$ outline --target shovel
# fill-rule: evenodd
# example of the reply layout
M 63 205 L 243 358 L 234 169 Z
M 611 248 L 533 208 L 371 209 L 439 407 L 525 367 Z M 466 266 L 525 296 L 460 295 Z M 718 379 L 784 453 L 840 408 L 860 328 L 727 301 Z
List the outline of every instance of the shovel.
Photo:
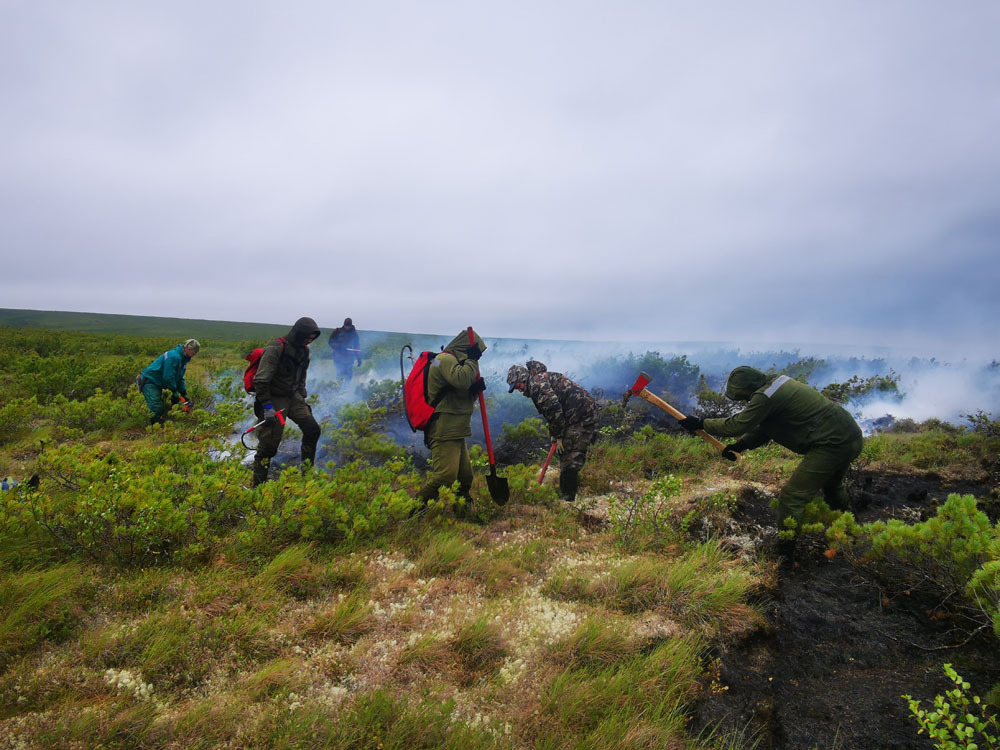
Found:
M 261 420 L 261 421 L 253 425 L 243 432 L 241 436 L 241 443 L 249 450 L 255 450 L 256 448 L 246 444 L 245 439 L 249 434 L 253 432 L 259 427 L 264 424 L 268 420 Z M 285 424 L 285 419 L 282 413 L 283 409 L 277 411 L 275 415 L 283 427 Z
M 631 396 L 635 395 L 656 406 L 677 419 L 684 419 L 685 415 L 667 402 L 648 391 L 645 387 L 651 382 L 651 378 L 646 372 L 641 372 L 639 377 L 633 385 L 625 394 L 625 404 Z M 696 430 L 697 435 L 721 451 L 725 449 L 726 445 L 708 433 L 703 430 Z M 738 459 L 741 454 L 734 452 Z
M 553 441 L 552 445 L 549 451 L 540 473 L 538 480 L 538 485 L 542 484 L 548 467 L 558 445 L 558 441 Z
M 496 472 L 496 468 L 487 416 L 484 396 L 482 390 L 478 394 L 489 461 L 490 471 L 486 478 L 489 492 L 491 497 L 497 505 L 504 505 L 509 499 L 509 484 L 507 478 L 498 476 Z M 470 347 L 476 344 L 473 329 L 470 325 L 467 329 Z

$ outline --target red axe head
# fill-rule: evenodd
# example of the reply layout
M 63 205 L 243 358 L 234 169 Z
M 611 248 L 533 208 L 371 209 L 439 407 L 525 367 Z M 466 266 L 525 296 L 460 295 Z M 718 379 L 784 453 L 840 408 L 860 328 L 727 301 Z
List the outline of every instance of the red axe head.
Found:
M 633 394 L 638 394 L 651 382 L 651 378 L 646 372 L 641 372 L 638 378 L 629 391 Z

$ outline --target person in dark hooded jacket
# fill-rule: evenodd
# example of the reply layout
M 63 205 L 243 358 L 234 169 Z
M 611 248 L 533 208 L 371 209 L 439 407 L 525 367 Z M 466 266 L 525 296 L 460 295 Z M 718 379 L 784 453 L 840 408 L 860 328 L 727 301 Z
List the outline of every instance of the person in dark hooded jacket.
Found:
M 548 371 L 543 363 L 532 360 L 524 366 L 514 365 L 509 368 L 507 378 L 510 392 L 518 390 L 531 399 L 538 411 L 547 422 L 552 439 L 560 445 L 560 493 L 563 500 L 571 503 L 575 500 L 579 482 L 579 473 L 585 463 L 587 451 L 596 434 L 596 401 L 584 388 L 561 373 Z
M 437 498 L 439 487 L 452 485 L 457 479 L 459 485 L 459 496 L 470 502 L 470 492 L 473 476 L 469 454 L 465 438 L 471 435 L 471 419 L 478 396 L 487 387 L 479 371 L 479 359 L 487 347 L 479 335 L 473 331 L 474 344 L 470 345 L 467 330 L 463 330 L 434 358 L 428 371 L 427 382 L 428 401 L 437 406 L 425 431 L 425 443 L 431 450 L 431 469 L 417 497 L 425 506 L 432 499 Z
M 306 381 L 310 358 L 309 346 L 321 333 L 313 318 L 304 317 L 297 320 L 283 341 L 275 338 L 264 347 L 253 382 L 255 395 L 254 412 L 258 419 L 263 419 L 264 423 L 257 431 L 259 443 L 254 460 L 252 487 L 267 481 L 270 461 L 277 452 L 285 427 L 276 414 L 280 411 L 285 419 L 291 419 L 302 431 L 301 456 L 303 464 L 314 462 L 320 429 L 306 400 L 307 394 Z
M 330 334 L 328 342 L 338 375 L 342 378 L 348 379 L 352 377 L 354 364 L 361 365 L 361 357 L 359 336 L 351 318 L 349 317 L 344 320 L 343 326 L 334 329 Z
M 848 509 L 848 498 L 844 482 L 849 465 L 863 450 L 863 437 L 859 426 L 848 412 L 809 386 L 784 375 L 773 377 L 751 367 L 740 366 L 729 374 L 725 392 L 730 399 L 747 403 L 746 409 L 728 418 L 702 419 L 690 416 L 678 422 L 691 432 L 700 429 L 720 437 L 742 436 L 723 450 L 723 456 L 735 461 L 735 454 L 756 448 L 772 440 L 804 457 L 778 495 L 778 528 L 784 530 L 798 522 L 806 505 L 820 495 L 832 509 L 843 510 Z M 794 539 L 779 540 L 779 553 L 789 563 L 794 555 Z

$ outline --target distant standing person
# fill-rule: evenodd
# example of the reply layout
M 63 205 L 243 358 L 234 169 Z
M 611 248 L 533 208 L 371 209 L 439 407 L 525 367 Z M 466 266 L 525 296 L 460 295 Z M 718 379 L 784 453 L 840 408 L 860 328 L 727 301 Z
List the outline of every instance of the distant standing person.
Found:
M 291 419 L 302 431 L 301 456 L 302 463 L 314 463 L 317 445 L 321 431 L 306 400 L 307 394 L 306 381 L 310 358 L 309 345 L 319 337 L 320 331 L 312 318 L 304 317 L 297 320 L 283 341 L 277 337 L 264 347 L 253 382 L 255 395 L 254 414 L 265 422 L 258 430 L 259 443 L 254 460 L 252 486 L 256 487 L 267 480 L 271 460 L 276 454 L 283 435 L 284 425 L 276 414 L 280 411 L 285 419 Z
M 561 498 L 569 503 L 575 500 L 579 482 L 579 473 L 585 463 L 587 451 L 596 433 L 596 401 L 584 388 L 561 373 L 548 371 L 543 362 L 529 361 L 526 366 L 512 365 L 508 371 L 507 380 L 510 392 L 517 390 L 532 400 L 536 408 L 548 424 L 551 438 L 559 443 L 560 467 L 559 485 Z
M 168 389 L 172 393 L 171 404 L 176 404 L 184 400 L 186 412 L 191 404 L 188 399 L 185 378 L 186 367 L 190 361 L 200 350 L 200 343 L 194 339 L 190 339 L 157 357 L 154 361 L 141 372 L 136 381 L 138 387 L 145 399 L 151 415 L 150 424 L 164 424 L 166 407 L 164 402 L 163 391 Z
M 798 522 L 806 505 L 821 494 L 831 509 L 848 510 L 848 497 L 844 482 L 849 465 L 863 450 L 862 430 L 848 412 L 809 386 L 784 375 L 773 377 L 751 367 L 741 366 L 734 369 L 728 377 L 725 393 L 732 400 L 749 403 L 744 410 L 728 418 L 704 419 L 690 416 L 678 421 L 681 426 L 691 432 L 702 429 L 716 436 L 743 436 L 723 450 L 723 456 L 735 460 L 734 454 L 759 447 L 772 440 L 804 457 L 778 495 L 778 529 L 784 531 L 786 518 Z M 778 551 L 784 562 L 791 563 L 794 557 L 795 538 L 778 541 Z
M 362 361 L 358 334 L 351 318 L 347 317 L 344 321 L 343 325 L 333 330 L 329 336 L 328 343 L 339 376 L 345 379 L 352 378 L 354 364 L 360 365 Z
M 471 502 L 470 490 L 473 480 L 471 463 L 465 438 L 471 435 L 471 419 L 478 396 L 486 387 L 479 370 L 479 360 L 487 347 L 479 335 L 473 331 L 474 344 L 470 346 L 468 330 L 462 330 L 432 362 L 427 375 L 427 401 L 435 406 L 435 411 L 425 431 L 425 443 L 431 452 L 431 469 L 418 495 L 424 506 L 438 495 L 440 486 L 448 486 L 458 480 L 460 496 Z

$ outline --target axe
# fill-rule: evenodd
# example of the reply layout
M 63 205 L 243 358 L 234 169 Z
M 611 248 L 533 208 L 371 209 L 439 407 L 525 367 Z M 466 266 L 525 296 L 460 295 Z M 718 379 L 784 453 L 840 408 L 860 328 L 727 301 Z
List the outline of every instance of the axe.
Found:
M 677 419 L 684 419 L 685 415 L 665 401 L 648 391 L 645 387 L 651 382 L 651 378 L 646 372 L 641 372 L 638 378 L 631 388 L 627 390 L 624 395 L 623 405 L 628 403 L 631 396 L 635 395 L 656 406 Z M 699 430 L 695 433 L 720 451 L 725 449 L 726 445 L 703 430 Z M 739 459 L 740 454 L 736 453 Z

